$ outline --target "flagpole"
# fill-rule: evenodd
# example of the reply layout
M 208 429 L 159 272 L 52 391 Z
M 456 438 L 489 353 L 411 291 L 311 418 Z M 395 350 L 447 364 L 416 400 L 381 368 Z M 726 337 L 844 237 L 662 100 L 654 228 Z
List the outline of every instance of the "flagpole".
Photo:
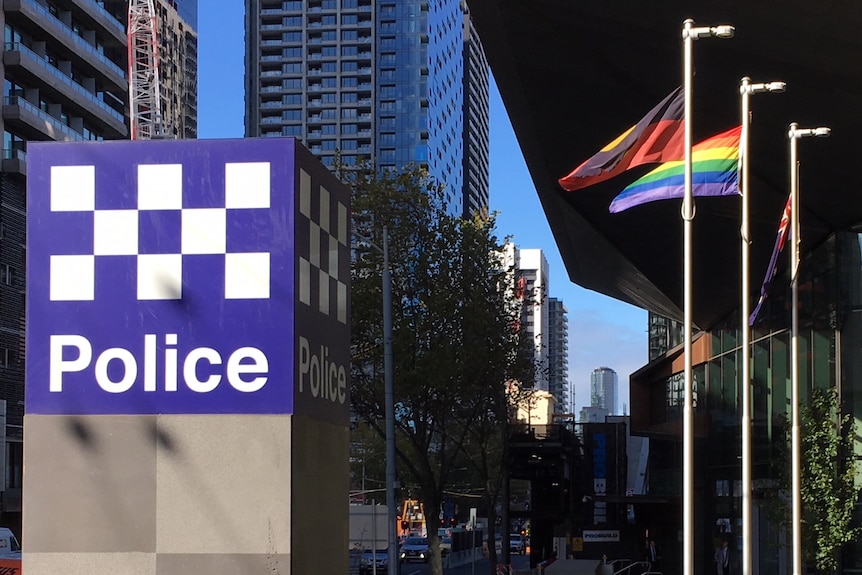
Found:
M 801 466 L 801 444 L 799 407 L 800 399 L 799 383 L 798 304 L 798 271 L 800 256 L 799 195 L 797 148 L 797 142 L 799 138 L 811 136 L 826 137 L 831 133 L 830 128 L 822 127 L 810 129 L 799 129 L 797 122 L 792 122 L 789 127 L 788 135 L 790 147 L 790 176 L 791 222 L 790 226 L 792 245 L 790 252 L 790 267 L 792 298 L 791 339 L 791 386 L 792 390 L 791 405 L 792 458 L 791 462 L 792 490 L 792 575 L 799 575 L 803 574 L 802 553 Z
M 749 77 L 742 77 L 740 86 L 742 126 L 740 139 L 741 197 L 741 319 L 740 328 L 742 333 L 740 375 L 740 387 L 742 396 L 741 419 L 742 444 L 741 448 L 742 464 L 742 575 L 752 575 L 752 481 L 751 464 L 752 460 L 751 419 L 751 379 L 750 338 L 751 332 L 749 324 L 750 308 L 750 276 L 749 253 L 750 249 L 749 210 L 749 131 L 750 123 L 749 98 L 751 94 L 766 92 L 783 92 L 786 86 L 784 82 L 776 82 L 752 84 Z
M 692 366 L 692 311 L 691 307 L 692 279 L 692 257 L 691 250 L 692 223 L 694 216 L 692 192 L 692 44 L 694 40 L 706 37 L 728 38 L 733 36 L 734 30 L 733 26 L 699 27 L 695 28 L 693 19 L 685 19 L 682 34 L 684 49 L 684 194 L 682 206 L 682 214 L 684 234 L 684 387 L 683 438 L 683 575 L 694 575 L 694 545 L 693 464 L 694 456 Z

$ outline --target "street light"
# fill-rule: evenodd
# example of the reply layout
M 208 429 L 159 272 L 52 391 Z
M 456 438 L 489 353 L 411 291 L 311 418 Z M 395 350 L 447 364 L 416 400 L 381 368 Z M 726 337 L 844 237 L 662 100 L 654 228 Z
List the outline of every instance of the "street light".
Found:
M 386 448 L 386 500 L 388 515 L 388 575 L 398 575 L 397 544 L 395 529 L 397 517 L 395 499 L 396 478 L 395 457 L 395 430 L 392 344 L 393 337 L 391 287 L 391 273 L 389 262 L 388 228 L 384 226 L 382 231 L 383 237 L 383 271 L 382 275 L 383 291 L 384 365 L 385 438 Z
M 799 403 L 798 348 L 798 274 L 800 241 L 799 232 L 799 193 L 797 147 L 798 139 L 804 137 L 828 137 L 831 132 L 831 128 L 825 127 L 799 129 L 796 122 L 790 124 L 788 134 L 790 150 L 790 185 L 792 249 L 790 251 L 790 266 L 792 297 L 791 344 L 792 430 L 792 537 L 793 541 L 792 558 L 792 575 L 802 575 L 801 494 L 801 445 Z
M 741 261 L 742 265 L 741 280 L 741 321 L 742 341 L 741 376 L 742 408 L 741 426 L 742 430 L 742 547 L 742 575 L 752 575 L 752 533 L 751 464 L 751 410 L 750 333 L 749 318 L 750 314 L 749 257 L 750 242 L 749 223 L 749 128 L 750 124 L 749 101 L 750 94 L 765 93 L 783 93 L 787 85 L 783 82 L 777 81 L 766 83 L 751 83 L 749 77 L 743 77 L 740 84 L 742 125 L 739 157 L 741 176 Z
M 692 368 L 692 313 L 691 304 L 692 282 L 692 223 L 694 216 L 692 192 L 692 45 L 694 40 L 711 37 L 729 38 L 734 35 L 735 27 L 727 25 L 708 27 L 694 27 L 693 19 L 686 19 L 682 32 L 684 48 L 684 195 L 682 207 L 682 217 L 684 225 L 684 381 L 685 385 L 683 419 L 683 575 L 694 575 L 694 551 L 693 528 L 694 518 L 693 495 L 694 490 L 693 471 L 694 454 Z
M 388 533 L 387 542 L 387 575 L 398 575 L 398 568 L 396 527 L 397 513 L 395 499 L 396 479 L 395 456 L 395 429 L 392 343 L 393 337 L 391 283 L 391 274 L 389 259 L 388 226 L 382 226 L 382 248 L 363 236 L 354 231 L 354 235 L 358 236 L 362 241 L 383 253 L 382 288 L 383 298 L 382 309 L 383 317 L 384 371 L 385 440 L 386 465 L 385 476 Z

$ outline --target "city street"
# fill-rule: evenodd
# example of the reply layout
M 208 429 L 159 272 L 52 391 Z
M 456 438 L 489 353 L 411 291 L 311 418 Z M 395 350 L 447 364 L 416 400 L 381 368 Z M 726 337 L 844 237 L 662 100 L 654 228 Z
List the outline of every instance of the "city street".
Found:
M 489 572 L 489 561 L 485 558 L 475 561 L 475 564 L 467 564 L 456 567 L 446 568 L 443 571 L 444 575 L 487 575 Z M 430 571 L 427 564 L 415 563 L 406 563 L 401 565 L 400 575 L 427 575 Z M 525 555 L 513 555 L 511 561 L 516 573 L 525 571 L 529 569 L 529 556 Z

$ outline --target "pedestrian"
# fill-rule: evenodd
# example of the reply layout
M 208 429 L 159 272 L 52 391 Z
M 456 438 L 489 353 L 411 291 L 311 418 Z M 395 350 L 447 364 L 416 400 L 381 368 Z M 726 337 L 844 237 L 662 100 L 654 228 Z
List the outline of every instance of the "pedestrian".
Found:
M 715 555 L 715 559 L 717 571 L 717 575 L 729 575 L 730 571 L 729 543 L 727 539 L 724 539 L 718 549 L 716 549 Z
M 651 572 L 661 572 L 661 555 L 659 549 L 658 549 L 654 540 L 650 539 L 646 548 L 645 559 L 650 565 L 649 570 Z

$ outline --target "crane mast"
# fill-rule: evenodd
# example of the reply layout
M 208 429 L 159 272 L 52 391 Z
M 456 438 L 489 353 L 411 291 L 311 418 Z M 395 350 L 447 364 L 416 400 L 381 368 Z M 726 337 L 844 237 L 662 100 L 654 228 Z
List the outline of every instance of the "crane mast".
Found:
M 164 128 L 161 113 L 159 61 L 156 14 L 154 7 L 154 0 L 129 0 L 128 35 L 129 88 L 130 98 L 131 140 L 148 139 L 164 137 Z

